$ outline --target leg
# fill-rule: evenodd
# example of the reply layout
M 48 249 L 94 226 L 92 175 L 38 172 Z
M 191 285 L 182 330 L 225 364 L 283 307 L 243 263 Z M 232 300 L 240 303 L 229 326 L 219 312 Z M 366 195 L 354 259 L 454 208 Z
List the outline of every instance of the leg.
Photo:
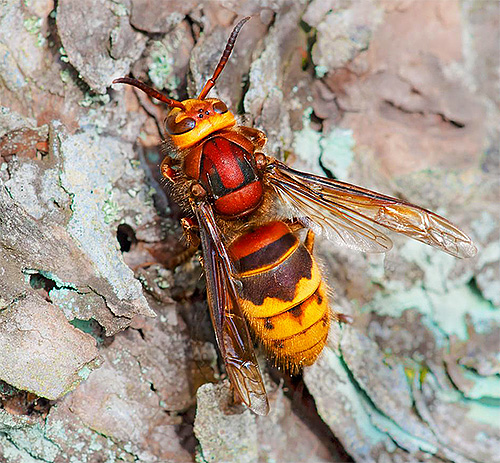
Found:
M 186 262 L 190 259 L 191 259 L 198 249 L 198 247 L 196 246 L 190 246 L 189 248 L 181 252 L 169 259 L 168 263 L 168 267 L 169 269 L 173 269 L 178 266 Z
M 172 167 L 174 165 L 174 161 L 170 156 L 166 156 L 163 160 L 160 165 L 160 170 L 163 177 L 164 177 L 175 184 L 177 173 Z
M 198 234 L 199 228 L 197 224 L 193 219 L 189 218 L 182 218 L 180 222 L 183 229 L 184 235 L 189 245 L 197 248 L 200 244 L 200 239 Z
M 353 317 L 347 314 L 336 312 L 333 313 L 333 318 L 339 323 L 348 324 L 352 324 L 354 320 Z
M 197 233 L 198 227 L 192 219 L 188 218 L 182 218 L 181 221 L 181 226 L 182 226 L 184 235 L 189 246 L 188 249 L 183 251 L 169 259 L 168 266 L 170 268 L 174 268 L 183 263 L 188 261 L 197 251 L 200 243 L 200 239 Z
M 291 218 L 293 219 L 285 219 L 282 221 L 286 223 L 286 224 L 291 230 L 294 233 L 304 228 L 306 228 L 302 222 L 295 218 Z
M 315 235 L 313 231 L 309 229 L 306 236 L 304 243 L 304 245 L 311 254 L 313 253 L 314 243 Z

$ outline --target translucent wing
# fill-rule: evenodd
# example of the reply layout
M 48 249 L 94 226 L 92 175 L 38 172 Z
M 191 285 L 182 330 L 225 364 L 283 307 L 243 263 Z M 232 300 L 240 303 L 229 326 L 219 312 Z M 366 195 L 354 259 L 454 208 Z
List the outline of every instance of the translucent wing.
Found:
M 246 322 L 238 302 L 237 293 L 233 277 L 234 269 L 220 236 L 211 207 L 207 204 L 191 204 L 199 223 L 207 288 L 208 302 L 218 345 L 225 363 L 226 370 L 232 385 L 243 402 L 258 415 L 268 415 L 269 407 L 266 391 L 255 355 L 251 338 Z
M 391 240 L 374 226 L 375 224 L 425 243 L 457 257 L 473 257 L 477 250 L 469 237 L 444 218 L 429 211 L 401 200 L 343 182 L 297 171 L 274 159 L 270 158 L 266 173 L 266 179 L 283 201 L 297 211 L 299 220 L 314 229 L 321 228 L 331 240 L 341 245 L 368 252 L 385 252 L 393 246 Z

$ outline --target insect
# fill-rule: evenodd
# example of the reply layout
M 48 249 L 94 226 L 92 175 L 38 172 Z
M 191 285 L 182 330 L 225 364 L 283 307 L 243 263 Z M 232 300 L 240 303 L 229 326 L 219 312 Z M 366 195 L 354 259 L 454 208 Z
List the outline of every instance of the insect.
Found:
M 267 136 L 257 129 L 238 125 L 235 117 L 220 99 L 206 97 L 227 63 L 241 28 L 249 18 L 244 18 L 234 27 L 216 69 L 197 97 L 180 102 L 168 97 L 139 81 L 128 77 L 117 78 L 113 83 L 125 83 L 136 87 L 170 107 L 165 121 L 166 137 L 164 144 L 168 153 L 161 165 L 161 171 L 174 195 L 190 217 L 182 220 L 185 235 L 193 250 L 201 245 L 203 265 L 206 277 L 208 303 L 218 345 L 231 383 L 239 399 L 258 415 L 266 415 L 269 410 L 268 398 L 253 348 L 252 333 L 278 364 L 293 372 L 313 363 L 325 346 L 331 321 L 346 321 L 346 317 L 329 309 L 325 282 L 313 254 L 315 232 L 321 231 L 334 243 L 367 252 L 387 252 L 392 246 L 391 241 L 377 226 L 406 235 L 457 257 L 472 257 L 477 251 L 470 238 L 444 218 L 429 211 L 401 200 L 343 182 L 298 171 L 264 153 Z

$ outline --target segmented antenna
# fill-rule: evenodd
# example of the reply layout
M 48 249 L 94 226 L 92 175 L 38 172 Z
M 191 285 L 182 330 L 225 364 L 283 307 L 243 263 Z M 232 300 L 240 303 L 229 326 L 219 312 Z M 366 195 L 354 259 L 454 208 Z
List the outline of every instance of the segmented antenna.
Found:
M 124 77 L 116 79 L 111 83 L 122 83 L 131 85 L 145 92 L 147 95 L 165 103 L 166 104 L 171 107 L 178 107 L 184 110 L 186 110 L 185 106 L 180 102 L 176 100 L 171 99 L 140 81 L 132 78 L 127 77 Z
M 237 23 L 232 32 L 227 42 L 225 49 L 217 66 L 214 72 L 212 77 L 207 81 L 204 87 L 198 97 L 198 99 L 203 100 L 207 95 L 214 85 L 217 79 L 224 68 L 230 56 L 239 33 L 244 24 L 251 18 L 249 17 L 245 17 Z

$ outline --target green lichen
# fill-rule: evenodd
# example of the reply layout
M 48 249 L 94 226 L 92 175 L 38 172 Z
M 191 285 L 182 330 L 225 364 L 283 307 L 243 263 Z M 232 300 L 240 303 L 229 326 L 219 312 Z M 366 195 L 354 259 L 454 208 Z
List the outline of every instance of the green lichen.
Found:
M 106 105 L 110 100 L 110 96 L 107 94 L 99 95 L 101 94 L 92 94 L 87 92 L 86 94 L 85 92 L 84 98 L 78 102 L 79 105 L 83 107 L 87 108 L 95 104 L 97 104 Z
M 111 10 L 114 15 L 118 17 L 124 17 L 128 15 L 129 11 L 127 7 L 122 3 L 114 0 L 112 0 Z
M 315 69 L 315 73 L 317 77 L 321 79 L 322 78 L 327 74 L 329 70 L 327 66 L 323 65 L 318 65 L 313 69 Z
M 89 376 L 92 371 L 92 369 L 91 369 L 86 366 L 84 366 L 78 371 L 78 375 L 84 380 L 86 380 Z
M 104 202 L 102 207 L 102 211 L 104 214 L 104 220 L 106 224 L 109 224 L 119 220 L 120 216 L 121 209 L 117 202 L 113 198 L 113 190 L 111 186 L 108 186 L 105 193 L 109 196 Z
M 350 166 L 354 159 L 353 149 L 355 144 L 352 131 L 338 128 L 336 128 L 325 134 L 317 131 L 311 128 L 311 117 L 313 110 L 309 107 L 304 111 L 302 120 L 303 124 L 302 130 L 295 133 L 293 145 L 294 152 L 297 153 L 306 164 L 306 168 L 311 170 L 313 173 L 324 174 L 324 169 L 331 171 L 334 175 L 340 178 L 347 178 Z
M 42 18 L 38 18 L 37 16 L 33 16 L 26 19 L 22 22 L 27 32 L 37 37 L 37 46 L 41 47 L 46 43 L 46 39 L 41 32 L 42 22 Z
M 469 380 L 474 385 L 465 394 L 467 398 L 474 399 L 482 399 L 487 398 L 500 399 L 500 376 L 489 376 L 487 377 L 479 375 L 469 369 L 461 368 L 463 369 L 462 373 L 465 379 Z
M 104 342 L 104 338 L 98 335 L 96 332 L 95 324 L 97 323 L 92 319 L 88 320 L 84 320 L 75 318 L 70 321 L 70 324 L 79 330 L 93 336 L 99 346 L 101 344 Z
M 339 128 L 335 128 L 320 140 L 320 145 L 322 152 L 320 162 L 339 178 L 347 178 L 348 176 L 349 169 L 354 159 L 354 154 L 353 150 L 355 143 L 352 130 L 348 130 Z
M 28 33 L 35 35 L 39 33 L 41 29 L 42 21 L 42 19 L 35 16 L 31 16 L 33 17 L 26 18 L 23 22 L 23 24 Z
M 348 398 L 350 406 L 349 412 L 356 418 L 356 422 L 366 439 L 365 445 L 373 447 L 377 444 L 386 440 L 387 436 L 376 427 L 372 423 L 370 415 L 367 411 L 367 404 L 364 402 L 363 397 L 356 388 L 354 383 L 350 380 L 347 369 L 338 355 L 327 349 L 323 354 L 328 363 L 329 369 L 336 372 L 342 380 L 336 386 L 343 396 Z
M 155 87 L 161 90 L 163 89 L 167 90 L 173 96 L 180 83 L 179 79 L 174 73 L 174 58 L 171 49 L 161 42 L 157 41 L 158 42 L 153 42 L 150 54 L 151 62 L 148 73 L 151 80 Z
M 61 46 L 59 49 L 59 53 L 61 57 L 60 58 L 61 61 L 67 63 L 69 62 L 69 58 L 68 58 L 66 50 Z
M 40 276 L 47 280 L 50 280 L 57 289 L 63 289 L 76 291 L 77 289 L 75 285 L 69 282 L 65 282 L 52 272 L 40 269 L 27 269 L 22 270 L 25 278 L 25 282 L 33 287 L 43 288 L 44 284 L 35 278 L 38 276 Z M 39 284 L 41 286 L 36 286 Z
M 65 83 L 69 83 L 71 80 L 71 75 L 69 70 L 61 70 L 60 73 L 60 77 L 62 82 Z
M 500 407 L 496 406 L 496 407 L 483 404 L 478 401 L 469 401 L 468 406 L 469 410 L 467 414 L 467 417 L 477 422 L 483 423 L 489 426 L 491 426 L 495 429 L 499 429 L 499 411 Z
M 405 375 L 410 385 L 414 383 L 415 379 L 418 378 L 419 385 L 422 385 L 424 382 L 426 377 L 430 370 L 427 366 L 419 364 L 411 359 L 406 359 L 405 364 L 407 364 L 404 368 Z

